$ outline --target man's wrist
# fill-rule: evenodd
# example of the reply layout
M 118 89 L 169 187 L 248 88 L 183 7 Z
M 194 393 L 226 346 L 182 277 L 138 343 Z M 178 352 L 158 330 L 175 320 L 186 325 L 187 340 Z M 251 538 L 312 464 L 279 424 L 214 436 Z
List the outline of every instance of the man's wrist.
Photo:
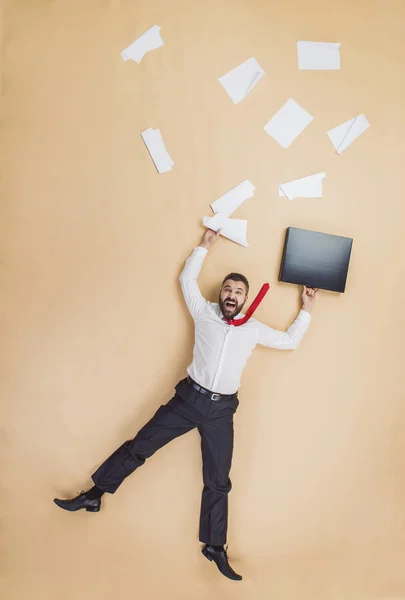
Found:
M 207 251 L 209 250 L 211 246 L 207 244 L 203 243 L 201 243 L 200 246 L 201 247 L 207 250 Z
M 310 314 L 311 314 L 312 308 L 313 307 L 308 307 L 303 304 L 301 310 L 302 310 L 309 313 Z

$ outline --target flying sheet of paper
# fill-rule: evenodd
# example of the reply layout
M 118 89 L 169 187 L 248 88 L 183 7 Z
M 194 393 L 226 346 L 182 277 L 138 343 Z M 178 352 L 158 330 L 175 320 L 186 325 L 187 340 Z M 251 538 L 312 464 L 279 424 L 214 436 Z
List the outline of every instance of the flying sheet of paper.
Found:
M 247 221 L 238 219 L 229 219 L 230 215 L 247 199 L 254 195 L 255 186 L 248 180 L 244 180 L 243 182 L 236 186 L 224 195 L 211 204 L 211 208 L 216 214 L 212 217 L 204 217 L 203 221 L 203 225 L 215 231 L 221 230 L 221 235 L 243 246 L 247 247 L 248 243 L 246 239 L 247 231 Z
M 243 63 L 218 79 L 218 80 L 224 88 L 235 104 L 236 104 L 243 100 L 264 75 L 264 71 L 257 62 L 255 58 L 251 57 Z
M 134 41 L 134 42 L 121 52 L 121 55 L 124 61 L 131 60 L 135 61 L 139 63 L 147 52 L 165 45 L 161 37 L 160 32 L 161 27 L 155 24 Z
M 285 196 L 288 200 L 292 200 L 295 198 L 322 198 L 322 181 L 327 175 L 323 172 L 315 174 L 285 183 L 279 185 L 279 196 Z
M 271 136 L 284 148 L 288 148 L 291 144 L 313 120 L 313 117 L 291 98 L 286 103 L 273 117 L 264 128 L 267 133 Z
M 247 235 L 247 220 L 231 219 L 224 214 L 218 213 L 212 217 L 204 217 L 203 222 L 204 226 L 213 230 L 214 232 L 221 228 L 221 235 L 247 248 L 248 244 L 246 237 Z
M 169 155 L 166 149 L 159 129 L 148 128 L 148 129 L 141 133 L 144 142 L 159 173 L 164 173 L 172 170 L 174 162 Z
M 297 41 L 298 67 L 301 70 L 340 70 L 340 43 L 333 43 L 306 41 Z
M 354 141 L 363 133 L 367 130 L 370 126 L 365 114 L 360 114 L 354 118 L 328 131 L 328 135 L 334 146 L 337 153 L 340 154 Z
M 245 180 L 218 199 L 211 204 L 211 207 L 214 213 L 222 213 L 229 217 L 244 201 L 254 195 L 255 186 L 248 180 Z

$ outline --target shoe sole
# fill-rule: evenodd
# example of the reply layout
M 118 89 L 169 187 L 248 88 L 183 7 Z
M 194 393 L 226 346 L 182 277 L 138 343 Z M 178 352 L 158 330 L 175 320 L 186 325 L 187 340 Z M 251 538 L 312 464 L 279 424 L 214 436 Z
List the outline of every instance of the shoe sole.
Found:
M 100 506 L 96 507 L 79 507 L 75 509 L 69 508 L 61 504 L 55 499 L 54 498 L 54 503 L 60 508 L 69 512 L 75 512 L 79 510 L 84 509 L 87 511 L 85 512 L 91 512 L 96 513 L 94 512 L 99 512 L 101 507 Z

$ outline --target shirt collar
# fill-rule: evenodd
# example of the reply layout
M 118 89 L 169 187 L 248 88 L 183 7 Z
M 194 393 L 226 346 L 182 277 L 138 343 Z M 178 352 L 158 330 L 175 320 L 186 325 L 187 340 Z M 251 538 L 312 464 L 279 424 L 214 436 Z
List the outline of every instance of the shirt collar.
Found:
M 221 309 L 219 303 L 217 306 L 217 310 L 219 317 L 222 321 L 227 322 L 227 320 L 224 316 Z M 239 313 L 235 318 L 235 320 L 237 320 L 244 317 L 245 316 L 243 313 Z

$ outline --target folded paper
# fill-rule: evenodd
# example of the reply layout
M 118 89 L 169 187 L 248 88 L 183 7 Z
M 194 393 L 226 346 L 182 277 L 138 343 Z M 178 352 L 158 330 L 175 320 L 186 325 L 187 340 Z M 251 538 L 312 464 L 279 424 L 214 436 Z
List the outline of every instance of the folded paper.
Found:
M 124 50 L 120 53 L 124 61 L 131 60 L 139 63 L 147 52 L 165 45 L 161 37 L 160 32 L 161 27 L 155 24 L 138 38 Z
M 211 204 L 211 208 L 215 214 L 220 212 L 225 214 L 229 217 L 244 201 L 254 195 L 255 186 L 248 180 L 245 180 L 218 199 Z
M 203 222 L 204 226 L 215 231 L 221 230 L 221 235 L 247 248 L 248 244 L 246 237 L 247 235 L 247 220 L 231 219 L 222 213 L 218 213 L 212 217 L 204 217 Z
M 251 57 L 246 61 L 223 76 L 219 78 L 219 81 L 233 101 L 236 104 L 243 100 L 264 75 L 264 71 L 257 62 L 255 58 Z
M 215 215 L 211 217 L 204 217 L 203 222 L 204 226 L 216 231 L 221 230 L 221 235 L 243 246 L 248 247 L 247 237 L 247 220 L 233 219 L 229 218 L 241 205 L 247 199 L 254 195 L 255 186 L 248 180 L 243 181 L 210 205 Z
M 165 146 L 159 129 L 148 128 L 148 129 L 141 133 L 142 138 L 159 173 L 164 173 L 172 170 L 174 163 L 167 151 Z
M 369 122 L 363 113 L 354 118 L 328 131 L 328 135 L 334 146 L 337 153 L 340 154 L 349 146 L 363 133 L 370 127 Z
M 284 196 L 291 201 L 295 198 L 322 198 L 322 181 L 327 175 L 323 172 L 308 176 L 278 185 L 279 192 L 279 196 Z

